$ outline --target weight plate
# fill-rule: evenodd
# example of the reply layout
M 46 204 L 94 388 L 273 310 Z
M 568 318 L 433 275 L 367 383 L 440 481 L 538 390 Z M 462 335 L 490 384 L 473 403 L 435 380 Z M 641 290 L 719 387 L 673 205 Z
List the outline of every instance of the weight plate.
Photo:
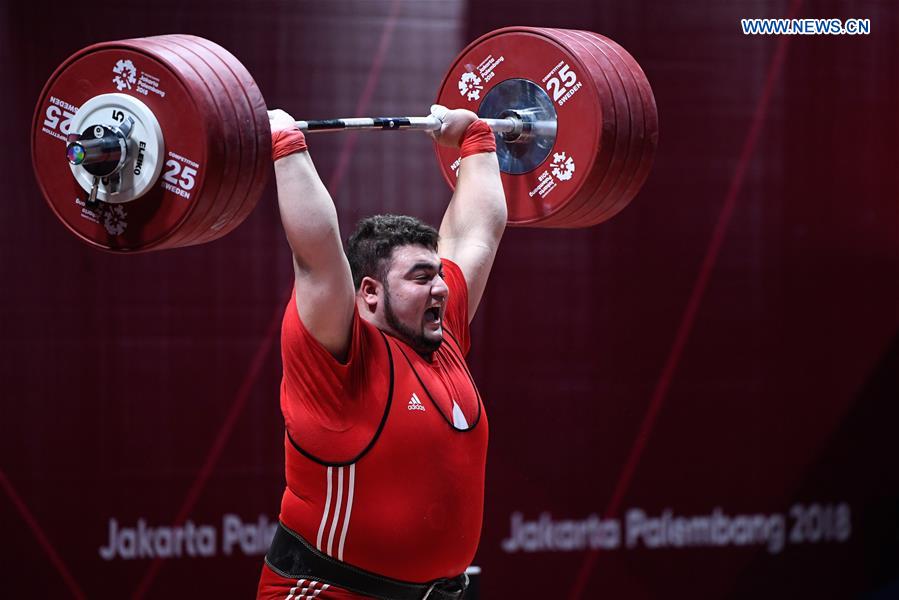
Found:
M 198 92 L 198 81 L 172 64 L 148 54 L 130 40 L 97 44 L 77 52 L 56 70 L 42 91 L 34 114 L 32 136 L 32 160 L 39 187 L 54 213 L 80 239 L 98 248 L 118 252 L 132 252 L 173 246 L 171 240 L 198 205 L 202 205 L 206 188 L 218 189 L 220 174 L 220 153 L 214 140 L 220 138 L 220 126 L 210 116 L 213 108 L 209 99 Z M 165 148 L 162 175 L 154 186 L 142 196 L 128 203 L 116 205 L 101 203 L 95 208 L 86 206 L 87 194 L 74 178 L 63 156 L 70 124 L 80 106 L 93 97 L 108 93 L 119 93 L 137 97 L 152 111 L 162 130 Z M 132 168 L 136 157 L 131 157 L 124 168 Z
M 212 227 L 222 221 L 224 215 L 234 212 L 234 206 L 240 203 L 241 199 L 236 196 L 240 181 L 243 162 L 242 151 L 242 133 L 239 126 L 239 119 L 231 98 L 229 89 L 215 69 L 220 64 L 215 59 L 215 67 L 209 64 L 214 58 L 204 49 L 185 45 L 179 36 L 169 35 L 145 39 L 148 44 L 163 47 L 179 57 L 193 69 L 206 86 L 206 92 L 213 100 L 215 107 L 215 113 L 222 125 L 222 186 L 213 202 L 209 203 L 202 215 L 198 211 L 192 216 L 190 226 L 181 229 L 182 236 L 178 241 L 178 246 L 186 246 L 205 242 L 216 238 L 221 228 L 216 229 Z
M 590 74 L 593 78 L 604 102 L 607 116 L 614 114 L 615 129 L 614 142 L 607 145 L 605 149 L 610 151 L 610 159 L 595 166 L 576 201 L 571 202 L 559 213 L 557 227 L 580 227 L 585 226 L 583 215 L 596 205 L 608 205 L 615 202 L 619 191 L 620 180 L 630 152 L 631 107 L 628 103 L 627 90 L 613 64 L 603 56 L 597 56 L 592 46 L 586 45 L 565 30 L 549 29 L 545 32 L 579 54 L 584 62 L 591 65 Z
M 614 125 L 607 123 L 595 84 L 589 73 L 590 66 L 584 63 L 578 55 L 536 28 L 513 27 L 492 32 L 474 41 L 461 52 L 447 72 L 437 96 L 437 102 L 449 108 L 466 108 L 477 112 L 483 100 L 495 86 L 509 79 L 525 79 L 546 90 L 553 103 L 558 119 L 557 135 L 551 153 L 531 171 L 516 174 L 501 173 L 508 205 L 510 225 L 552 226 L 552 216 L 576 197 L 600 158 L 602 147 L 609 142 L 614 134 Z M 442 171 L 450 186 L 454 186 L 459 162 L 458 149 L 437 146 L 437 152 Z
M 152 187 L 161 173 L 164 153 L 164 142 L 160 126 L 152 112 L 145 104 L 135 97 L 117 93 L 97 95 L 81 105 L 69 128 L 72 133 L 80 133 L 83 137 L 84 133 L 97 128 L 92 124 L 112 121 L 124 122 L 129 118 L 132 125 L 127 140 L 127 146 L 134 157 L 129 166 L 118 171 L 118 183 L 116 193 L 107 193 L 106 186 L 99 186 L 97 197 L 101 201 L 114 204 L 129 202 L 141 196 Z M 69 169 L 84 191 L 91 192 L 94 177 L 87 169 L 69 162 Z M 84 159 L 76 155 L 82 146 L 73 146 L 77 160 Z M 99 131 L 106 131 L 103 126 Z
M 231 81 L 225 86 L 231 93 L 232 101 L 237 108 L 240 121 L 239 125 L 243 139 L 242 145 L 243 167 L 241 180 L 246 186 L 246 191 L 235 192 L 240 202 L 235 208 L 233 214 L 222 214 L 222 220 L 213 225 L 213 229 L 219 229 L 214 237 L 220 237 L 230 232 L 246 219 L 255 207 L 265 188 L 272 168 L 271 155 L 271 136 L 266 103 L 257 85 L 248 71 L 229 51 L 206 39 L 194 36 L 177 35 L 178 40 L 187 40 L 206 49 L 224 65 L 224 69 L 215 69 L 225 82 Z
M 570 226 L 584 227 L 593 222 L 590 217 L 607 214 L 622 202 L 641 153 L 642 119 L 642 104 L 630 72 L 614 53 L 596 46 L 591 39 L 580 36 L 576 31 L 559 31 L 556 33 L 572 44 L 579 44 L 594 57 L 605 79 L 612 87 L 618 113 L 622 118 L 617 141 L 620 145 L 620 164 L 614 172 L 608 173 L 603 182 L 587 195 L 586 201 L 579 207 L 566 215 Z
M 641 151 L 639 155 L 639 161 L 621 204 L 613 208 L 611 213 L 603 216 L 601 220 L 607 220 L 616 214 L 628 204 L 644 185 L 652 166 L 658 143 L 659 125 L 657 108 L 651 87 L 645 74 L 632 55 L 612 40 L 591 32 L 580 32 L 586 35 L 592 36 L 597 44 L 603 44 L 615 52 L 630 72 L 642 103 L 643 126 L 640 141 Z

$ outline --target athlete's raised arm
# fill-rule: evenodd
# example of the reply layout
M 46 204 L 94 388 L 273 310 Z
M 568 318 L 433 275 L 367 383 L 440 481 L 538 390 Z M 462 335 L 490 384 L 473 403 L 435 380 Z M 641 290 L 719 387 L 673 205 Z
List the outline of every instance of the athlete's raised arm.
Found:
M 303 134 L 296 128 L 294 119 L 282 110 L 269 111 L 279 207 L 283 226 L 292 251 L 296 284 L 296 303 L 300 318 L 307 329 L 336 358 L 343 361 L 349 345 L 354 305 L 354 292 L 349 265 L 342 247 L 335 206 L 327 190 L 319 178 L 305 144 Z
M 434 138 L 442 145 L 461 147 L 462 158 L 454 194 L 445 213 L 439 230 L 440 238 L 438 253 L 459 265 L 465 277 L 469 293 L 468 321 L 473 318 L 483 293 L 507 220 L 507 208 L 496 155 L 494 134 L 486 124 L 478 120 L 473 112 L 461 109 L 449 110 L 441 106 L 433 106 L 432 113 L 443 121 L 443 126 Z

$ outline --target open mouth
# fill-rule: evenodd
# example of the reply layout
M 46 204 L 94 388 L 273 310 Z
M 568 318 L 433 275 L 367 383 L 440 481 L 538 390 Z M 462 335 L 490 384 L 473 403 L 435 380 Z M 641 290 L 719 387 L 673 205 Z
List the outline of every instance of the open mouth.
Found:
M 425 311 L 425 318 L 426 322 L 431 323 L 440 323 L 440 308 L 435 306 L 430 308 Z

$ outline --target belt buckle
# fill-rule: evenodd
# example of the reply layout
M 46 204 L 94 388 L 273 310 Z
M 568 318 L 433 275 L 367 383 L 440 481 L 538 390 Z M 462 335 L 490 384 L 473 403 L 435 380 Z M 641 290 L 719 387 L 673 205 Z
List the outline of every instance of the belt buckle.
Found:
M 421 600 L 428 600 L 429 597 L 437 585 L 439 581 L 434 581 L 427 590 Z
M 456 580 L 440 579 L 433 582 L 429 587 L 421 600 L 428 600 L 434 590 L 440 585 L 452 582 Z M 470 581 L 467 573 L 463 573 L 464 581 L 461 586 L 461 589 L 456 592 L 452 592 L 454 599 L 461 600 Z

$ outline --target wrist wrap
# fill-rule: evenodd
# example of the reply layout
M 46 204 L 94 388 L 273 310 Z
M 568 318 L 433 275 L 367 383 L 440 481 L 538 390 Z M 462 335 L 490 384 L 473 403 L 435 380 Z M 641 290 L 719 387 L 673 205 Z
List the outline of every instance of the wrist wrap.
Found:
M 462 158 L 475 154 L 496 151 L 496 143 L 494 134 L 490 127 L 482 120 L 476 120 L 470 124 L 462 135 L 460 147 L 460 152 Z
M 302 131 L 296 128 L 276 131 L 272 133 L 272 158 L 273 162 L 291 154 L 308 150 L 304 135 Z

